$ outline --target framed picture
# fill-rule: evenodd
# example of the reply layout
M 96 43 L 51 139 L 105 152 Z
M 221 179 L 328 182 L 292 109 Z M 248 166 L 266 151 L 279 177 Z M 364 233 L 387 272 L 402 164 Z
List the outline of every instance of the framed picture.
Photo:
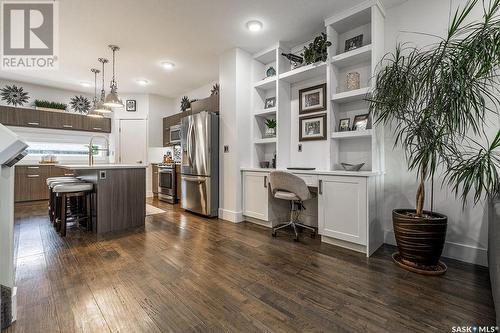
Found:
M 313 115 L 301 117 L 299 119 L 299 141 L 327 140 L 326 127 L 326 121 L 327 117 L 326 113 L 318 115 Z
M 364 130 L 368 129 L 369 114 L 362 114 L 360 115 L 356 115 L 354 118 L 352 130 Z
M 345 52 L 353 50 L 362 46 L 363 40 L 363 36 L 362 34 L 346 40 L 345 43 Z
M 266 98 L 265 103 L 265 104 L 264 108 L 267 109 L 275 107 L 276 101 L 276 97 L 269 97 L 271 98 Z
M 136 100 L 126 100 L 126 111 L 131 112 L 135 112 L 136 110 Z
M 327 83 L 315 86 L 299 90 L 299 114 L 302 114 L 314 112 L 323 111 L 327 109 L 326 96 L 326 84 Z
M 338 131 L 340 132 L 345 131 L 349 131 L 350 129 L 350 118 L 344 118 L 339 120 L 339 126 Z

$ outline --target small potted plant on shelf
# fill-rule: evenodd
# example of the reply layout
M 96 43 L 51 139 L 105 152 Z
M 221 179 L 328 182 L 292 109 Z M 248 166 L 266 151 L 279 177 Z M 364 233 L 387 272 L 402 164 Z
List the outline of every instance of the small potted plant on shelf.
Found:
M 34 103 L 36 110 L 47 111 L 59 112 L 63 112 L 67 109 L 67 105 L 63 103 L 53 102 L 48 101 L 44 100 L 38 100 L 38 99 L 34 101 Z
M 265 132 L 265 137 L 269 138 L 277 136 L 276 135 L 276 128 L 277 124 L 276 119 L 271 118 L 265 120 L 266 129 Z
M 425 48 L 420 48 L 398 45 L 395 51 L 386 55 L 382 62 L 383 66 L 376 76 L 376 86 L 370 99 L 370 110 L 375 115 L 376 121 L 391 127 L 395 135 L 395 145 L 404 149 L 409 171 L 417 171 L 419 184 L 416 193 L 415 209 L 396 209 L 392 212 L 394 232 L 399 252 L 392 257 L 399 266 L 412 271 L 425 274 L 443 274 L 447 267 L 439 261 L 445 241 L 448 217 L 433 210 L 433 188 L 436 172 L 443 172 L 442 183 L 451 187 L 455 195 L 460 197 L 465 206 L 473 194 L 474 205 L 481 199 L 494 196 L 500 188 L 498 171 L 500 167 L 499 149 L 500 145 L 500 130 L 488 140 L 485 129 L 486 118 L 490 112 L 498 114 L 500 92 L 498 78 L 500 68 L 498 20 L 500 1 L 492 1 L 484 10 L 483 20 L 470 23 L 470 14 L 478 0 L 467 1 L 465 8 L 456 11 L 448 29 L 447 36 L 435 44 Z M 423 210 L 427 181 L 431 182 L 429 210 Z
M 321 35 L 317 36 L 306 48 L 305 46 L 302 54 L 301 54 L 304 60 L 305 64 L 312 64 L 320 61 L 325 62 L 328 57 L 328 47 L 333 44 L 327 40 L 327 36 L 325 33 L 321 33 Z

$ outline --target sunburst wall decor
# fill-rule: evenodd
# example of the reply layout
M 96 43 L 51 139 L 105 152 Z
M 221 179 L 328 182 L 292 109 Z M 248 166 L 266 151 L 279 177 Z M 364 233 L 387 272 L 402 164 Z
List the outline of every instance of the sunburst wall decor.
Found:
M 70 99 L 70 103 L 71 109 L 78 113 L 83 114 L 87 114 L 90 109 L 91 104 L 88 98 L 85 97 L 81 95 L 79 96 L 74 96 L 74 97 Z
M 21 106 L 28 102 L 29 98 L 29 97 L 28 93 L 23 90 L 23 87 L 19 87 L 15 85 L 10 86 L 8 85 L 6 86 L 0 90 L 1 99 L 7 103 L 8 105 L 12 105 L 16 107 Z

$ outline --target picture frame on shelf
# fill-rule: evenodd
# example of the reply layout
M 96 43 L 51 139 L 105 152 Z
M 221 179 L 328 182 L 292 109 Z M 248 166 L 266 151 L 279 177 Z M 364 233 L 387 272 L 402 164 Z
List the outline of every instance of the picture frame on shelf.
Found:
M 326 83 L 302 89 L 299 90 L 299 114 L 303 114 L 315 112 L 323 111 L 327 110 L 326 91 Z
M 363 42 L 363 33 L 352 38 L 346 40 L 345 43 L 345 47 L 344 51 L 346 52 L 351 51 L 358 48 L 362 46 Z
M 136 112 L 136 100 L 126 100 L 126 111 L 129 112 Z
M 321 113 L 323 114 L 304 116 L 299 118 L 299 141 L 308 141 L 327 140 L 327 117 L 326 113 Z
M 339 122 L 338 130 L 339 132 L 350 131 L 350 118 L 342 118 L 344 119 L 340 119 Z
M 264 109 L 267 109 L 275 107 L 276 103 L 276 97 L 269 97 L 271 98 L 266 98 L 265 101 Z
M 353 122 L 352 130 L 355 131 L 363 130 L 367 130 L 369 126 L 369 114 L 361 114 L 355 116 Z

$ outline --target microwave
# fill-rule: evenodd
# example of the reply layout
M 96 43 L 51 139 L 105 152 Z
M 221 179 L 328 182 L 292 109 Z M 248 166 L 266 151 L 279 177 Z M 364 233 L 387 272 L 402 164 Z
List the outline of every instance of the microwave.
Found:
M 180 143 L 181 141 L 181 127 L 180 125 L 170 126 L 170 139 L 169 141 L 171 144 L 176 143 Z

